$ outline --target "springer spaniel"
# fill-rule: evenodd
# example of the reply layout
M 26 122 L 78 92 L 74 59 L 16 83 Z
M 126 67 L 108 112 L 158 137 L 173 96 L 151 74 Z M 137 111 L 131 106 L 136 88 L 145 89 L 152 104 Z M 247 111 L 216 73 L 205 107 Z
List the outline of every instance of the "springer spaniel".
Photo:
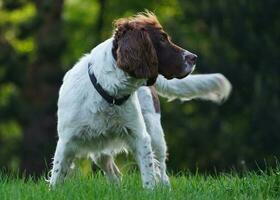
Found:
M 114 156 L 124 150 L 129 150 L 134 156 L 140 168 L 143 186 L 147 188 L 153 188 L 158 182 L 169 186 L 169 179 L 166 173 L 166 153 L 167 149 L 163 131 L 160 120 L 160 110 L 157 92 L 161 95 L 170 99 L 190 100 L 195 98 L 206 99 L 219 102 L 227 98 L 232 87 L 229 82 L 222 74 L 194 75 L 187 76 L 192 72 L 196 63 L 197 56 L 192 53 L 173 44 L 153 13 L 147 11 L 129 18 L 120 19 L 115 21 L 116 28 L 112 37 L 97 46 L 88 54 L 81 58 L 79 62 L 70 70 L 66 73 L 59 93 L 58 108 L 58 140 L 49 182 L 51 186 L 63 181 L 75 157 L 80 156 L 89 156 L 104 172 L 110 181 L 119 182 L 122 175 L 114 162 Z

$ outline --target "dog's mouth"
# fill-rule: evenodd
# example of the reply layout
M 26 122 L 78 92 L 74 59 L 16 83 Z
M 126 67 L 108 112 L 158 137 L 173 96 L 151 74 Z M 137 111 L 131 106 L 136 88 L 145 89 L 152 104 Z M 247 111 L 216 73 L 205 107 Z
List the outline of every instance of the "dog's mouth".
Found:
M 183 67 L 183 71 L 177 76 L 174 78 L 181 79 L 186 77 L 194 71 L 196 65 L 191 65 L 187 63 L 184 63 Z
M 184 63 L 182 67 L 182 68 L 181 72 L 175 75 L 173 75 L 165 76 L 165 78 L 169 80 L 174 78 L 181 79 L 185 78 L 186 77 L 194 71 L 196 65 L 189 65 L 188 63 Z

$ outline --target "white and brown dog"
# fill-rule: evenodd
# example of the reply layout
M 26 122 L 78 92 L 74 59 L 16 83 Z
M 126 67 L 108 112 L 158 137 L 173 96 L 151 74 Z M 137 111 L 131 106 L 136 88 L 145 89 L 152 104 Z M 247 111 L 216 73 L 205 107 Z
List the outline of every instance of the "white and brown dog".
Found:
M 58 141 L 51 171 L 50 184 L 54 185 L 63 181 L 75 156 L 89 156 L 104 172 L 109 180 L 117 182 L 120 180 L 120 172 L 114 162 L 114 156 L 124 150 L 130 151 L 134 156 L 139 166 L 144 187 L 153 188 L 158 182 L 169 185 L 165 162 L 167 149 L 161 124 L 159 103 L 157 93 L 170 99 L 178 98 L 182 100 L 187 100 L 198 98 L 219 102 L 227 98 L 232 87 L 229 82 L 222 74 L 194 75 L 187 76 L 192 72 L 196 63 L 196 55 L 173 44 L 153 13 L 145 12 L 130 18 L 119 19 L 115 23 L 115 31 L 112 37 L 95 47 L 90 54 L 85 55 L 73 68 L 66 73 L 59 93 L 58 108 Z

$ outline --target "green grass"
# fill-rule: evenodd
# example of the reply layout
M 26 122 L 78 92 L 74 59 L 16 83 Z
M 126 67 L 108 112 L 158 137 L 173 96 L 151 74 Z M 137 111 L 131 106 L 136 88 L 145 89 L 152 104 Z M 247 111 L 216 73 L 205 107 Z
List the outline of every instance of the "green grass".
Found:
M 8 199 L 15 200 L 27 199 L 26 200 L 34 199 L 38 200 L 42 199 L 44 200 L 53 199 L 58 200 L 67 199 L 109 199 L 136 200 L 141 199 L 146 200 L 161 199 L 159 200 L 170 199 L 181 199 L 200 200 L 207 199 L 211 200 L 250 199 L 254 200 L 263 199 L 280 199 L 280 170 L 271 170 L 264 173 L 254 173 L 250 172 L 243 176 L 239 176 L 235 174 L 223 174 L 215 176 L 192 175 L 184 174 L 186 175 L 171 176 L 172 191 L 170 191 L 166 188 L 159 187 L 151 191 L 142 189 L 139 175 L 136 173 L 125 174 L 121 186 L 108 184 L 105 177 L 99 173 L 89 177 L 78 176 L 67 179 L 65 183 L 50 191 L 43 177 L 39 180 L 35 181 L 30 178 L 26 179 L 14 178 L 4 175 L 0 175 L 0 200 Z

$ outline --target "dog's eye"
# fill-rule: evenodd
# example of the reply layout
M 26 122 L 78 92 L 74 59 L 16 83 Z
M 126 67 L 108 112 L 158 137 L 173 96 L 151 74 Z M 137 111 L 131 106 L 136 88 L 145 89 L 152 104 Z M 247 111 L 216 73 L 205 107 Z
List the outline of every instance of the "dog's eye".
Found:
M 160 39 L 161 42 L 166 42 L 168 39 L 168 35 L 166 33 L 162 33 Z
M 163 34 L 162 34 L 160 38 L 161 43 L 162 42 L 166 42 L 168 39 L 167 35 Z

